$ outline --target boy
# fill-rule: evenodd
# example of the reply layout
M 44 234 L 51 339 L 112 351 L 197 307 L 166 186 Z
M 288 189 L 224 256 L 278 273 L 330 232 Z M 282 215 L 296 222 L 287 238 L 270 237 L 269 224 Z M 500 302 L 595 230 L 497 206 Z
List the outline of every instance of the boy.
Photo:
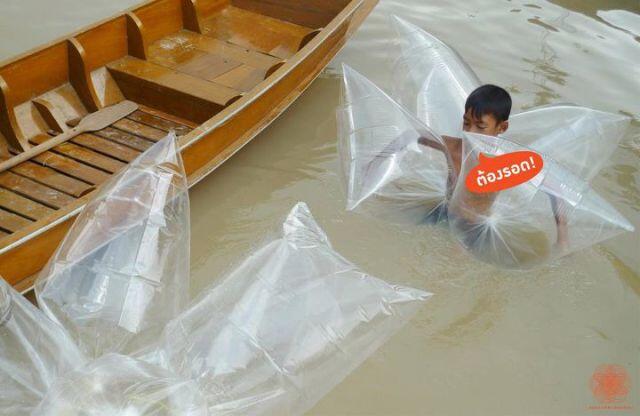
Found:
M 504 89 L 494 85 L 483 85 L 472 92 L 466 100 L 463 121 L 463 130 L 467 132 L 481 134 L 494 137 L 507 131 L 512 103 L 509 93 Z M 474 245 L 477 240 L 486 238 L 486 231 L 480 224 L 490 211 L 498 193 L 482 194 L 475 194 L 464 190 L 456 198 L 461 198 L 456 215 L 467 230 L 466 238 L 468 245 Z M 464 178 L 459 178 L 462 160 L 462 140 L 458 138 L 443 136 L 444 143 L 450 155 L 452 163 L 453 179 L 449 184 L 455 186 L 456 180 L 464 180 Z M 549 194 L 557 230 L 557 243 L 561 248 L 565 248 L 567 243 L 567 225 L 565 217 L 562 212 L 563 204 L 553 196 Z M 545 250 L 540 247 L 541 253 L 529 252 L 533 257 L 542 256 Z M 419 143 L 432 147 L 428 142 L 420 138 Z M 454 192 L 450 185 L 449 193 Z
M 465 111 L 462 122 L 463 127 L 463 131 L 491 136 L 497 136 L 505 132 L 509 126 L 508 118 L 509 119 L 512 103 L 511 97 L 507 91 L 500 87 L 488 84 L 479 87 L 470 94 L 465 103 Z M 448 136 L 443 136 L 444 141 L 450 153 L 456 178 L 458 177 L 460 171 L 462 154 L 462 139 Z

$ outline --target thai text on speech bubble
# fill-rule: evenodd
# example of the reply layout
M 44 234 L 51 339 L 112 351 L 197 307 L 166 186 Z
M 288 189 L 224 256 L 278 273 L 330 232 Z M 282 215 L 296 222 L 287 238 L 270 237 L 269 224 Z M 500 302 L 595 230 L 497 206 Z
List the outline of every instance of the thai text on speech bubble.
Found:
M 478 193 L 484 193 L 495 192 L 508 189 L 519 185 L 532 179 L 540 173 L 544 164 L 543 159 L 538 153 L 531 151 L 518 151 L 494 157 L 489 157 L 484 154 L 480 153 L 478 157 L 479 164 L 473 168 L 466 178 L 465 182 L 467 187 L 471 192 Z

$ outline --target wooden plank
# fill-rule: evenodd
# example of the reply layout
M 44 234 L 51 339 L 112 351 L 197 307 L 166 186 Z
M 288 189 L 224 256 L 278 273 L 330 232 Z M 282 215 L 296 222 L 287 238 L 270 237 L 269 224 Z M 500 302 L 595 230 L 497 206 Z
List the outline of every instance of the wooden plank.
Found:
M 266 53 L 287 60 L 297 52 L 302 40 L 312 29 L 246 10 L 237 7 L 229 6 L 211 17 L 202 21 L 202 28 L 203 34 L 247 48 Z
M 213 38 L 186 31 L 182 31 L 174 35 L 162 39 L 150 46 L 148 52 L 149 60 L 159 65 L 206 80 L 214 82 L 244 92 L 249 91 L 275 69 L 284 63 L 281 59 Z
M 189 74 L 202 79 L 213 80 L 218 76 L 223 74 L 243 64 L 240 63 L 240 62 L 215 55 L 206 53 L 203 52 L 201 55 L 175 66 L 175 69 L 181 72 Z
M 199 57 L 206 55 L 206 52 L 198 49 L 189 44 L 189 40 L 179 36 L 180 32 L 158 40 L 147 47 L 147 51 L 148 59 L 156 64 L 170 67 L 174 67 L 188 62 Z
M 257 69 L 247 65 L 243 65 L 216 78 L 215 81 L 220 84 L 242 91 L 247 92 L 254 88 L 257 85 L 264 80 L 266 74 L 264 70 L 260 69 Z
M 7 211 L 0 209 L 0 229 L 13 233 L 26 226 L 32 223 L 31 221 L 23 217 Z
M 75 199 L 68 195 L 46 186 L 10 172 L 4 172 L 0 174 L 0 187 L 7 189 L 20 195 L 55 209 L 59 209 L 73 202 Z
M 130 115 L 128 118 L 142 124 L 145 124 L 167 132 L 173 130 L 179 136 L 187 134 L 193 129 L 189 127 L 170 120 L 159 117 L 155 115 L 138 110 Z
M 127 55 L 128 51 L 127 39 L 126 18 L 123 14 L 113 19 L 105 22 L 89 30 L 75 36 L 75 39 L 85 48 L 86 58 L 85 63 L 89 72 L 104 66 L 108 63 Z
M 224 86 L 179 72 L 168 68 L 132 57 L 125 57 L 108 65 L 109 71 L 118 84 L 125 97 L 139 104 L 151 106 L 165 112 L 198 122 L 203 122 L 240 97 L 241 93 Z
M 22 103 L 68 82 L 68 56 L 67 46 L 65 42 L 60 42 L 29 55 L 0 68 L 0 74 L 4 79 L 11 89 L 11 98 L 14 103 Z
M 102 170 L 109 173 L 113 173 L 117 172 L 127 164 L 119 160 L 117 160 L 69 142 L 61 144 L 51 149 L 52 152 L 60 154 L 88 165 Z M 47 140 L 46 136 L 41 136 L 32 138 L 31 141 L 37 144 Z
M 8 211 L 10 211 L 32 220 L 37 220 L 55 212 L 55 210 L 3 188 L 0 188 L 0 207 Z
M 30 161 L 19 164 L 10 170 L 15 173 L 72 196 L 79 197 L 91 191 L 94 186 L 62 174 L 52 169 L 40 165 Z
M 151 141 L 156 142 L 164 138 L 168 134 L 164 131 L 126 118 L 116 121 L 112 126 L 131 134 L 145 138 Z
M 58 154 L 53 152 L 45 152 L 31 159 L 44 166 L 50 167 L 67 175 L 93 185 L 97 185 L 102 183 L 111 176 L 103 171 L 87 165 L 70 158 Z
M 145 43 L 151 43 L 160 38 L 169 34 L 176 32 L 183 28 L 182 11 L 182 7 L 181 0 L 160 0 L 144 5 L 134 10 L 133 12 L 143 24 Z
M 222 8 L 226 7 L 230 4 L 230 0 L 195 0 L 195 7 L 197 11 L 198 16 L 201 18 L 210 16 L 211 14 L 219 12 Z
M 195 48 L 212 54 L 217 55 L 255 67 L 266 70 L 283 61 L 276 57 L 263 53 L 242 47 L 219 39 L 201 35 L 187 31 L 183 31 L 173 36 L 181 42 L 186 43 Z
M 149 107 L 138 103 L 139 109 L 141 111 L 153 115 L 157 117 L 175 122 L 186 126 L 192 129 L 198 128 L 200 124 L 191 120 L 180 117 L 173 114 L 167 113 L 159 110 L 155 108 Z
M 189 44 L 189 40 L 178 36 L 171 36 L 160 40 L 148 48 L 148 60 L 158 65 L 205 80 L 212 81 L 217 77 L 243 64 L 233 59 L 205 52 L 198 49 Z
M 108 156 L 124 162 L 131 162 L 141 153 L 128 146 L 125 146 L 92 134 L 81 134 L 72 139 L 73 144 L 74 143 L 90 149 L 94 151 Z
M 154 142 L 141 137 L 136 136 L 123 131 L 112 127 L 107 128 L 93 133 L 93 134 L 126 146 L 128 146 L 141 152 L 146 150 L 153 145 Z
M 8 234 L 10 233 L 4 231 L 0 230 L 0 239 L 5 237 L 11 234 Z

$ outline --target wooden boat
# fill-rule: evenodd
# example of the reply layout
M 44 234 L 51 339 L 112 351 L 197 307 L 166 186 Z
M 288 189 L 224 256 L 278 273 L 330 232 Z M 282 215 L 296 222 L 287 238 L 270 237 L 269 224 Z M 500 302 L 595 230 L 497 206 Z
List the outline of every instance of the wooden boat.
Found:
M 190 185 L 195 184 L 222 163 L 264 128 L 295 100 L 343 45 L 376 4 L 378 0 L 154 0 L 0 65 L 0 159 L 6 168 L 0 168 L 0 275 L 20 291 L 31 288 L 34 275 L 43 267 L 94 190 L 103 182 L 172 129 L 180 136 L 180 145 Z M 107 111 L 129 101 L 134 103 L 134 110 L 94 131 L 79 134 L 76 125 L 89 115 L 108 116 Z

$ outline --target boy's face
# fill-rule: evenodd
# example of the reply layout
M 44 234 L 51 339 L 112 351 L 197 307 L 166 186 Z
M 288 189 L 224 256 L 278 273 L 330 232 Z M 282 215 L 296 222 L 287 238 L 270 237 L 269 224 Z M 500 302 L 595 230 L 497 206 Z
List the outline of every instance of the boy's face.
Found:
M 477 133 L 485 135 L 494 136 L 505 132 L 508 127 L 508 121 L 498 122 L 492 114 L 486 114 L 481 117 L 474 117 L 472 113 L 472 109 L 470 109 L 463 115 L 463 130 L 466 132 Z

